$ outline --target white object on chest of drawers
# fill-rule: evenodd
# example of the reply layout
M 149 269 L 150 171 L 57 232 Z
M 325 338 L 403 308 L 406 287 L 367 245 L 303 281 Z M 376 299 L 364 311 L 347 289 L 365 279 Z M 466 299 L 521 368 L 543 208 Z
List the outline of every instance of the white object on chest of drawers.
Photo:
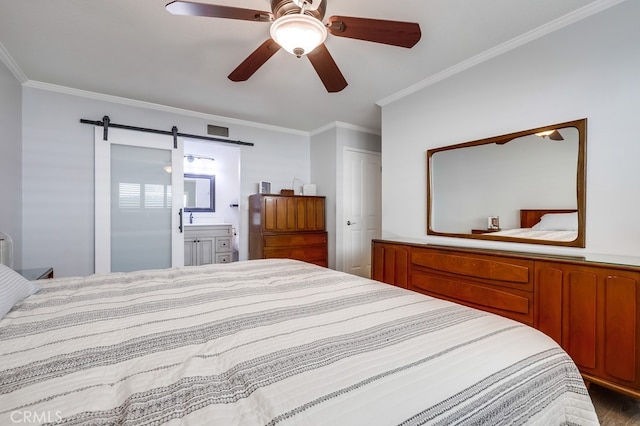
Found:
M 184 227 L 184 241 L 185 247 L 184 266 L 191 266 L 218 263 L 230 263 L 232 260 L 232 225 L 189 225 Z

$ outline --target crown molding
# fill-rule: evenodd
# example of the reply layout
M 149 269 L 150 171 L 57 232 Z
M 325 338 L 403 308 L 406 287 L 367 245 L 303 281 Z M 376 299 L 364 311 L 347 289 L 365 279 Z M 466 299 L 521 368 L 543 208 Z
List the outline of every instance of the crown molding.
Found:
M 313 136 L 333 128 L 343 128 L 378 135 L 382 135 L 379 130 L 374 129 L 338 121 L 330 123 L 322 127 L 311 132 L 237 119 L 189 110 L 127 98 L 115 96 L 58 85 L 30 80 L 27 79 L 21 84 L 26 87 L 97 100 L 131 106 L 188 116 L 228 124 L 233 124 L 273 131 L 293 134 L 303 136 Z
M 115 96 L 73 88 L 47 83 L 30 80 L 27 80 L 22 86 L 32 88 L 48 91 L 91 99 L 164 112 L 208 120 L 226 124 L 232 124 L 297 135 L 304 136 L 309 136 L 309 132 L 244 120 L 210 114 L 158 104 L 127 98 Z
M 418 91 L 496 57 L 567 26 L 628 0 L 597 0 L 592 3 L 563 16 L 515 38 L 485 51 L 466 60 L 433 75 L 415 84 L 392 95 L 377 101 L 376 104 L 382 107 L 414 93 Z
M 0 42 L 0 61 L 6 65 L 7 67 L 19 82 L 21 85 L 28 81 L 27 77 L 22 70 L 13 59 L 9 53 L 4 46 Z
M 331 122 L 327 124 L 310 132 L 310 136 L 315 136 L 317 135 L 333 129 L 337 128 L 337 122 Z
M 381 131 L 379 130 L 356 125 L 344 122 L 336 121 L 321 127 L 310 132 L 310 136 L 315 136 L 322 133 L 333 129 L 342 128 L 355 131 L 381 136 Z

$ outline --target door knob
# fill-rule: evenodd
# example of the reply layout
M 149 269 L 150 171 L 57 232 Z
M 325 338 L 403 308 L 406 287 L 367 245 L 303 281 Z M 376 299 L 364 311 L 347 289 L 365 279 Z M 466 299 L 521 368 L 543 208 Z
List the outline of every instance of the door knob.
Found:
M 351 226 L 349 225 L 353 225 L 357 224 L 355 222 L 351 222 L 350 220 L 347 221 L 347 225 Z

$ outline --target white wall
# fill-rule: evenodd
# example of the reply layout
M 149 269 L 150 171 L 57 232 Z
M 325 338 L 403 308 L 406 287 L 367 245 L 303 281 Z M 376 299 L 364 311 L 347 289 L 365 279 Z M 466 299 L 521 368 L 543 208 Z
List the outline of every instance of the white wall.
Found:
M 22 161 L 21 136 L 22 94 L 21 85 L 5 65 L 0 60 L 0 231 L 10 235 L 14 242 L 13 267 L 19 269 L 22 264 L 21 248 L 22 232 L 22 221 L 21 217 L 22 207 Z
M 640 108 L 640 1 L 627 1 L 389 104 L 383 106 L 383 237 L 391 239 L 403 237 L 431 243 L 525 250 L 554 253 L 598 253 L 640 256 L 640 167 L 640 138 L 637 125 Z M 431 237 L 426 237 L 426 153 L 428 149 L 577 119 L 588 118 L 587 147 L 587 179 L 586 248 L 580 249 Z
M 337 182 L 336 171 L 337 127 L 331 125 L 331 127 L 315 134 L 311 138 L 310 165 L 311 169 L 310 182 L 316 184 L 316 189 L 317 195 L 325 196 L 325 203 L 326 227 L 328 235 L 328 264 L 330 268 L 335 269 L 335 258 L 336 246 L 335 241 L 336 194 Z
M 339 270 L 343 270 L 343 233 L 341 224 L 346 221 L 343 215 L 343 167 L 344 148 L 351 148 L 375 152 L 381 152 L 381 137 L 373 131 L 344 123 L 337 122 L 313 134 L 311 138 L 311 181 L 317 184 L 318 194 L 326 196 L 326 203 L 327 227 L 329 246 L 329 267 Z
M 309 181 L 309 138 L 307 134 L 264 126 L 244 124 L 234 120 L 227 122 L 215 117 L 152 107 L 148 108 L 116 100 L 112 101 L 31 87 L 23 87 L 23 247 L 22 251 L 24 267 L 53 266 L 56 276 L 87 275 L 94 272 L 94 171 L 93 126 L 80 123 L 80 119 L 100 120 L 107 114 L 113 123 L 168 130 L 175 125 L 182 133 L 205 135 L 207 123 L 230 127 L 230 139 L 254 142 L 254 147 L 241 147 L 240 217 L 239 242 L 241 259 L 247 259 L 247 197 L 257 191 L 257 181 L 271 180 L 273 192 L 290 187 L 293 176 Z
M 215 175 L 215 212 L 193 212 L 193 224 L 233 223 L 239 209 L 230 207 L 231 204 L 238 204 L 240 196 L 240 155 L 241 147 L 218 142 L 197 140 L 185 138 L 184 143 L 184 149 L 185 155 L 191 154 L 197 157 L 213 158 L 214 161 L 196 158 L 193 162 L 185 161 L 184 166 L 184 173 L 211 175 Z M 203 192 L 200 197 L 209 197 L 208 186 L 202 186 Z M 234 225 L 239 227 L 239 222 Z

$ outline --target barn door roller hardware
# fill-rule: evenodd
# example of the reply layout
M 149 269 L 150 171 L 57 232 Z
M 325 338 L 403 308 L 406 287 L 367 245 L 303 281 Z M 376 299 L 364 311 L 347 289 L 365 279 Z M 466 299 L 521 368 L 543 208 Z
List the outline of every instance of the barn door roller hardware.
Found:
M 245 146 L 254 146 L 254 143 L 219 138 L 182 133 L 178 132 L 177 126 L 173 126 L 171 131 L 162 130 L 138 127 L 134 126 L 112 123 L 109 117 L 105 115 L 101 121 L 82 119 L 79 121 L 84 124 L 89 124 L 103 127 L 103 140 L 108 140 L 108 128 L 115 128 L 159 134 L 168 135 L 173 137 L 174 144 L 174 148 L 177 148 L 177 137 L 184 137 L 188 138 L 213 141 Z

